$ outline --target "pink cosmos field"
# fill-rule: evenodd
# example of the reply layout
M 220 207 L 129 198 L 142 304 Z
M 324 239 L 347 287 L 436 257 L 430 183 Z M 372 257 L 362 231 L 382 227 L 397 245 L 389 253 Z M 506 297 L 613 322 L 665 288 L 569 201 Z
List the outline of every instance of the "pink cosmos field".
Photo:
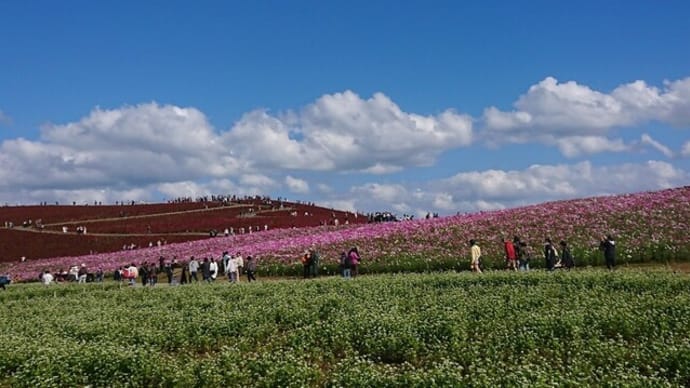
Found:
M 173 244 L 157 247 L 82 256 L 59 257 L 0 265 L 0 273 L 7 273 L 16 281 L 36 279 L 39 272 L 46 269 L 53 271 L 84 264 L 91 269 L 99 267 L 108 272 L 126 264 L 148 262 L 157 263 L 160 256 L 185 262 L 191 257 L 219 257 L 223 251 L 254 256 L 260 265 L 290 265 L 296 263 L 303 250 L 313 246 L 321 253 L 323 263 L 335 263 L 341 252 L 357 245 L 364 260 L 363 265 L 370 263 L 381 264 L 407 256 L 432 260 L 447 259 L 469 260 L 469 238 L 477 239 L 487 259 L 501 260 L 503 253 L 502 238 L 518 236 L 533 247 L 536 259 L 540 259 L 541 247 L 545 238 L 550 237 L 556 242 L 566 239 L 577 257 L 598 257 L 598 242 L 609 233 L 617 240 L 619 261 L 682 260 L 690 259 L 690 186 L 660 191 L 551 202 L 505 210 L 472 213 L 433 219 L 369 224 L 280 229 Z

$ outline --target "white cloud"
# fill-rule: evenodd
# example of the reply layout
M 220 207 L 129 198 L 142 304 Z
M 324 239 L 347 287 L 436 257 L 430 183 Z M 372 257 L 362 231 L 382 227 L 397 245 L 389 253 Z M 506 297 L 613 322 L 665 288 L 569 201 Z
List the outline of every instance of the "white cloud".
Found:
M 643 134 L 641 138 L 641 144 L 648 145 L 650 146 L 664 155 L 669 158 L 672 158 L 674 155 L 673 151 L 668 147 L 655 140 L 648 134 Z
M 0 147 L 0 192 L 18 186 L 31 189 L 81 190 L 96 187 L 108 187 L 118 190 L 158 183 L 183 181 L 206 177 L 220 177 L 234 174 L 243 169 L 241 162 L 233 158 L 224 150 L 203 114 L 195 109 L 159 105 L 152 103 L 112 110 L 96 109 L 79 121 L 62 125 L 47 124 L 43 127 L 40 140 L 34 141 L 19 138 L 4 141 Z
M 240 184 L 243 186 L 250 186 L 261 187 L 267 189 L 274 188 L 280 185 L 274 180 L 266 175 L 258 174 L 245 174 L 240 177 Z
M 545 144 L 556 144 L 563 153 L 568 156 L 597 152 L 618 151 L 633 148 L 624 146 L 620 140 L 603 140 L 614 128 L 633 127 L 656 121 L 679 127 L 690 127 L 690 78 L 666 83 L 663 90 L 648 85 L 643 81 L 636 81 L 616 87 L 611 93 L 600 92 L 572 81 L 559 83 L 554 77 L 548 77 L 531 87 L 516 100 L 512 111 L 502 111 L 495 107 L 485 108 L 482 118 L 484 129 L 483 135 L 490 144 L 510 142 L 522 143 L 529 142 L 539 142 Z M 650 145 L 668 155 L 662 148 L 643 139 L 643 143 Z
M 352 188 L 351 193 L 354 206 L 365 211 L 394 210 L 400 215 L 404 213 L 422 216 L 428 212 L 438 212 L 442 214 L 449 214 L 508 208 L 547 201 L 663 189 L 685 185 L 690 179 L 689 173 L 666 162 L 656 161 L 650 161 L 643 163 L 632 163 L 597 167 L 588 162 L 572 164 L 546 165 L 534 165 L 522 170 L 490 170 L 462 172 L 444 179 L 426 182 L 423 187 L 414 189 L 400 184 L 368 184 Z
M 352 188 L 352 192 L 359 197 L 374 201 L 378 201 L 391 203 L 400 201 L 408 197 L 408 191 L 402 184 L 389 184 L 369 183 L 364 185 Z
M 252 160 L 252 165 L 261 168 L 276 168 L 330 171 L 358 171 L 377 174 L 390 173 L 409 166 L 426 166 L 432 164 L 441 152 L 470 144 L 472 140 L 472 118 L 449 110 L 434 116 L 423 116 L 403 111 L 385 95 L 377 93 L 367 100 L 350 91 L 323 96 L 298 112 L 289 112 L 280 116 L 273 116 L 265 111 L 256 111 L 245 114 L 223 137 L 226 144 L 245 160 Z
M 688 141 L 684 143 L 684 144 L 681 151 L 681 155 L 684 157 L 690 157 L 690 141 Z
M 557 139 L 556 144 L 563 155 L 570 158 L 582 155 L 592 154 L 604 152 L 619 152 L 627 150 L 631 148 L 625 144 L 622 139 L 611 139 L 601 136 L 570 136 Z
M 309 184 L 305 180 L 293 177 L 289 175 L 285 177 L 285 183 L 289 190 L 294 193 L 303 194 L 310 192 Z
M 341 210 L 344 211 L 356 212 L 359 210 L 355 206 L 355 199 L 344 199 L 342 200 L 334 199 L 332 200 L 325 200 L 316 202 L 315 204 L 322 207 Z
M 319 193 L 326 194 L 331 193 L 335 190 L 331 186 L 323 183 L 320 183 L 316 186 Z
M 305 171 L 346 172 L 353 182 L 372 181 L 361 176 L 400 173 L 410 167 L 433 166 L 444 152 L 469 146 L 479 137 L 497 145 L 508 142 L 535 143 L 558 148 L 567 158 L 595 154 L 653 149 L 672 159 L 674 151 L 645 133 L 636 141 L 627 136 L 610 137 L 613 129 L 655 122 L 686 128 L 690 125 L 690 78 L 666 83 L 660 89 L 639 81 L 621 85 L 608 94 L 574 82 L 561 83 L 550 77 L 533 86 L 515 102 L 510 112 L 489 106 L 482 117 L 483 131 L 475 135 L 472 117 L 450 110 L 428 116 L 402 110 L 394 101 L 379 92 L 365 99 L 350 91 L 324 95 L 300 109 L 274 114 L 266 110 L 251 110 L 225 131 L 216 131 L 199 109 L 149 103 L 112 109 L 97 108 L 75 122 L 43 125 L 39 140 L 7 139 L 0 144 L 0 202 L 78 201 L 153 200 L 160 197 L 195 196 L 218 194 L 271 194 L 284 188 L 295 194 L 309 193 L 312 186 L 321 198 L 314 200 L 364 210 L 394 210 L 411 214 L 489 209 L 553 199 L 651 189 L 688 184 L 688 174 L 673 165 L 661 162 L 597 167 L 588 162 L 569 165 L 536 165 L 524 170 L 465 171 L 447 178 L 414 185 L 374 182 L 357 186 L 348 191 L 294 177 Z M 690 157 L 690 142 L 684 144 L 679 154 Z

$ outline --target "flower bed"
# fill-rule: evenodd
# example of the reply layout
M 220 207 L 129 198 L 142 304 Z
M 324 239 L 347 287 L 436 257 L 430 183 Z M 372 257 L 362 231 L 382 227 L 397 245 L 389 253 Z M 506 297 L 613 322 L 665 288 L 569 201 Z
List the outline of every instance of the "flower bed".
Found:
M 690 186 L 665 191 L 554 202 L 500 211 L 486 212 L 425 220 L 358 225 L 328 226 L 279 230 L 166 245 L 163 249 L 143 249 L 134 251 L 107 253 L 82 257 L 62 257 L 36 262 L 9 265 L 3 269 L 19 279 L 34 278 L 38 270 L 45 267 L 60 268 L 82 262 L 111 269 L 127 263 L 157 260 L 159 253 L 169 257 L 174 255 L 184 260 L 193 255 L 197 257 L 218 257 L 224 250 L 257 256 L 262 271 L 278 274 L 290 274 L 297 270 L 294 265 L 301 252 L 313 245 L 320 249 L 326 271 L 333 271 L 340 252 L 354 246 L 359 247 L 364 259 L 362 271 L 386 271 L 442 269 L 462 269 L 467 262 L 469 254 L 468 240 L 472 238 L 479 240 L 487 266 L 502 267 L 502 236 L 518 235 L 534 248 L 535 256 L 540 257 L 541 245 L 547 236 L 556 241 L 563 239 L 570 243 L 578 265 L 600 264 L 602 260 L 598 247 L 599 240 L 607 234 L 613 234 L 618 242 L 619 262 L 639 262 L 653 260 L 690 259 L 690 236 L 686 233 L 690 226 Z M 539 265 L 542 260 L 535 260 L 534 265 Z

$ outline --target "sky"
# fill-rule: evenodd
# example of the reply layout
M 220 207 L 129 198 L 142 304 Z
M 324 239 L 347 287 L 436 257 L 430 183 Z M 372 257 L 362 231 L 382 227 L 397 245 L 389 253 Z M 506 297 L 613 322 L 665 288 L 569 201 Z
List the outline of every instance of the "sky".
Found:
M 690 2 L 684 1 L 403 1 L 84 1 L 0 0 L 0 204 L 81 203 L 128 201 L 156 202 L 215 194 L 264 195 L 360 212 L 390 211 L 399 215 L 450 214 L 516 207 L 546 201 L 664 189 L 690 184 Z

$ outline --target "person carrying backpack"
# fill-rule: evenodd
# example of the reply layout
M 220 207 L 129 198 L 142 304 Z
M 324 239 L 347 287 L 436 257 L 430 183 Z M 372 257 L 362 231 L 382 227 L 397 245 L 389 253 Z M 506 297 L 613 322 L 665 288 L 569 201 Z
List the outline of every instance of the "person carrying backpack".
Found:
M 340 265 L 341 271 L 343 278 L 350 279 L 351 277 L 351 261 L 349 256 L 346 252 L 342 251 L 340 257 Z

